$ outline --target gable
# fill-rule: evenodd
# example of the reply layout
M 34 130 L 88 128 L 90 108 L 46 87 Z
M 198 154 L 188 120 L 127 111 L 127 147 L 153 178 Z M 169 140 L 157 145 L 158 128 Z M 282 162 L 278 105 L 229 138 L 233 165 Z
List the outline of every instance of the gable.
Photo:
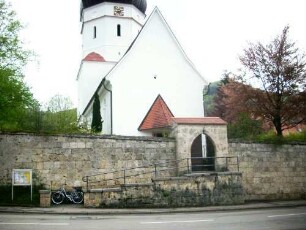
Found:
M 140 131 L 163 128 L 170 127 L 172 122 L 172 117 L 174 117 L 174 116 L 167 105 L 163 99 L 160 95 L 158 95 L 148 112 L 138 129 Z
M 143 57 L 141 63 L 152 60 L 145 57 L 145 54 L 150 54 L 155 52 L 159 52 L 159 55 L 153 59 L 160 62 L 162 61 L 168 64 L 171 60 L 168 54 L 173 54 L 179 55 L 195 74 L 204 83 L 202 84 L 207 84 L 206 80 L 202 76 L 195 67 L 191 60 L 187 56 L 168 24 L 159 10 L 156 6 L 141 30 L 138 35 L 132 43 L 125 54 L 112 71 L 106 77 L 110 79 L 117 75 L 117 69 L 131 60 L 130 56 L 134 56 L 135 53 L 140 53 Z M 139 66 L 140 69 L 143 66 Z

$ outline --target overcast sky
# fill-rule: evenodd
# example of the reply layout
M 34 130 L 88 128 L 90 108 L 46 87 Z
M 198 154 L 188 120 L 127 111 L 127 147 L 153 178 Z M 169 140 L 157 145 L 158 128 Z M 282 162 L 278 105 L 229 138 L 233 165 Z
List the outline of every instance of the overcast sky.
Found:
M 224 70 L 233 71 L 240 67 L 238 56 L 249 42 L 259 42 L 267 43 L 280 34 L 286 25 L 290 26 L 289 36 L 291 40 L 296 42 L 297 46 L 306 52 L 306 0 L 148 0 L 147 16 L 151 13 L 154 7 L 158 7 L 168 23 L 188 56 L 202 75 L 210 82 L 220 79 Z M 80 0 L 6 0 L 12 3 L 13 9 L 17 12 L 19 20 L 27 26 L 22 35 L 26 48 L 32 49 L 38 55 L 37 62 L 30 63 L 25 70 L 26 80 L 36 98 L 43 103 L 56 94 L 60 94 L 71 98 L 75 104 L 77 100 L 76 85 L 76 78 L 81 58 L 81 43 L 79 14 Z

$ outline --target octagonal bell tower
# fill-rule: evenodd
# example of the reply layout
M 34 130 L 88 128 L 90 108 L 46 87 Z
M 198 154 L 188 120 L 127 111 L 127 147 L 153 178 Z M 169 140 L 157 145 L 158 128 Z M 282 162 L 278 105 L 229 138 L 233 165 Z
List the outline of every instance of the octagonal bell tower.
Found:
M 102 0 L 82 0 L 81 5 L 81 19 L 82 27 L 81 31 L 82 37 L 82 57 L 83 59 L 89 54 L 94 52 L 100 55 L 108 62 L 117 62 L 125 53 L 143 26 L 147 4 L 146 0 L 110 0 L 106 1 Z

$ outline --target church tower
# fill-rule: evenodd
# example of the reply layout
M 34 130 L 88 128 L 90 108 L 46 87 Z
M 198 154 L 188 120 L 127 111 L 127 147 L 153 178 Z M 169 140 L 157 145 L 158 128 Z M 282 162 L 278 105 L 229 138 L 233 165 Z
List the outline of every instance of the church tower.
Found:
M 82 25 L 81 33 L 82 37 L 82 60 L 77 77 L 78 93 L 78 115 L 80 116 L 93 96 L 93 92 L 95 92 L 98 86 L 109 71 L 114 67 L 127 51 L 141 30 L 145 20 L 145 13 L 147 6 L 146 0 L 81 0 L 81 7 L 80 18 Z M 104 118 L 108 116 L 110 108 L 106 99 L 101 101 L 102 115 Z
M 94 52 L 102 56 L 105 61 L 116 62 L 123 56 L 131 44 L 142 28 L 145 18 L 145 13 L 147 6 L 146 0 L 82 0 L 81 5 L 81 19 L 82 27 L 81 31 L 82 37 L 82 41 L 83 59 L 89 54 Z

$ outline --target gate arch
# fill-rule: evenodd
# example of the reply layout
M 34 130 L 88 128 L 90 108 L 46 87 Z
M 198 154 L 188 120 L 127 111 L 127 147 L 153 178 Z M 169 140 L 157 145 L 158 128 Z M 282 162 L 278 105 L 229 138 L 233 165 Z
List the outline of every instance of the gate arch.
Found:
M 215 169 L 215 162 L 216 152 L 214 143 L 212 139 L 209 135 L 203 133 L 199 135 L 193 140 L 193 141 L 191 145 L 191 170 L 194 171 L 214 171 Z
M 216 157 L 227 156 L 228 154 L 227 126 L 227 123 L 221 119 L 216 117 L 206 117 L 202 118 L 173 118 L 173 123 L 171 136 L 176 138 L 176 159 L 181 160 L 190 159 L 191 155 L 192 146 L 194 141 L 199 135 L 204 134 L 208 136 L 212 141 L 214 148 L 214 156 Z M 180 167 L 186 167 L 189 171 L 191 162 L 185 161 Z M 218 168 L 217 162 L 215 162 L 215 168 Z

